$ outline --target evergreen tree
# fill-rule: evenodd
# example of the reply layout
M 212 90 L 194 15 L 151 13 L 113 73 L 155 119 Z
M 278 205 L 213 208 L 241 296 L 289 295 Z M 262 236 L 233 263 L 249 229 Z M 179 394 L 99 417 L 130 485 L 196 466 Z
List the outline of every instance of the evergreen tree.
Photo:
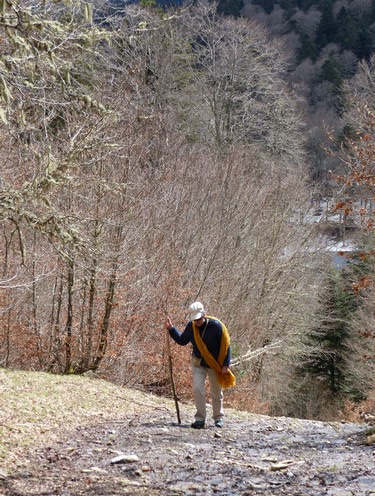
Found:
M 297 0 L 297 4 L 300 9 L 306 12 L 307 11 L 314 5 L 316 5 L 316 0 Z
M 331 269 L 328 274 L 320 297 L 317 319 L 306 339 L 307 351 L 303 358 L 302 364 L 299 368 L 299 373 L 314 378 L 320 382 L 323 388 L 335 394 L 347 392 L 350 388 L 347 383 L 348 379 L 346 373 L 347 360 L 350 354 L 350 320 L 356 308 L 356 298 L 350 286 L 345 279 L 344 274 L 340 269 Z
M 295 14 L 297 6 L 295 0 L 281 0 L 279 1 L 279 5 L 284 11 L 284 19 L 288 20 L 289 19 Z
M 342 98 L 343 89 L 343 78 L 341 73 L 342 69 L 339 61 L 336 57 L 334 53 L 331 53 L 328 58 L 324 63 L 321 68 L 320 72 L 318 76 L 318 84 L 324 81 L 328 81 L 331 85 L 330 92 L 334 98 L 334 107 L 338 115 L 342 115 L 344 108 L 344 102 Z
M 357 45 L 354 50 L 353 50 L 359 59 L 363 59 L 369 61 L 371 57 L 374 52 L 374 40 L 373 35 L 370 29 L 366 30 L 362 28 L 358 35 L 358 40 Z
M 330 42 L 334 41 L 337 29 L 337 25 L 333 13 L 332 8 L 333 2 L 330 0 L 325 3 L 322 12 L 322 16 L 316 32 L 317 45 L 321 48 Z
M 309 58 L 314 61 L 316 60 L 317 56 L 316 46 L 312 41 L 310 37 L 306 34 L 302 34 L 300 39 L 301 41 L 301 45 L 297 50 L 297 62 L 298 64 L 307 58 Z
M 271 13 L 273 9 L 275 4 L 278 3 L 276 0 L 255 0 L 251 3 L 255 4 L 260 5 L 264 10 L 267 14 L 270 14 Z
M 342 8 L 339 13 L 337 17 L 337 23 L 338 27 L 335 40 L 340 46 L 344 50 L 350 50 L 357 54 L 360 46 L 360 41 L 361 27 L 357 21 L 349 14 L 345 8 Z
M 321 68 L 319 76 L 320 83 L 322 81 L 328 81 L 333 84 L 333 88 L 335 93 L 340 91 L 341 86 L 343 82 L 343 79 L 341 75 L 341 70 L 339 62 L 333 53 L 331 53 L 328 59 L 324 63 Z
M 240 16 L 241 9 L 245 6 L 243 0 L 219 0 L 217 7 L 217 9 L 218 13 L 226 15 L 232 15 L 238 17 Z

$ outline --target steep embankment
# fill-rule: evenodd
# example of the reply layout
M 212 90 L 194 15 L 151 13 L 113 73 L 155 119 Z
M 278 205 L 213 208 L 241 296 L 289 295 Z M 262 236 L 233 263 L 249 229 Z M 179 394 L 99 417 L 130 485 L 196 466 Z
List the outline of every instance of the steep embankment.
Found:
M 194 412 L 192 405 L 181 405 L 182 424 L 178 426 L 173 402 L 117 387 L 104 381 L 82 377 L 63 377 L 44 374 L 0 370 L 0 494 L 5 496 L 48 495 L 74 496 L 83 495 L 194 495 L 235 495 L 364 496 L 375 495 L 375 450 L 370 437 L 365 435 L 368 426 L 351 424 L 312 422 L 286 418 L 275 418 L 234 411 L 227 411 L 226 427 L 217 430 L 210 421 L 205 430 L 197 431 L 188 428 Z

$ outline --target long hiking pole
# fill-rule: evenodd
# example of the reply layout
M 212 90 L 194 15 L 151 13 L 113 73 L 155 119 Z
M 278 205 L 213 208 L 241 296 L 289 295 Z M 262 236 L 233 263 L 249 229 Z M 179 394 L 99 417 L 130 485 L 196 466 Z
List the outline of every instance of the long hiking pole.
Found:
M 181 424 L 181 420 L 179 407 L 178 398 L 176 393 L 175 382 L 174 383 L 173 368 L 172 357 L 170 343 L 170 339 L 169 332 L 166 333 L 167 343 L 168 359 L 169 363 L 169 367 L 170 377 L 173 395 L 174 400 L 177 414 L 178 424 Z

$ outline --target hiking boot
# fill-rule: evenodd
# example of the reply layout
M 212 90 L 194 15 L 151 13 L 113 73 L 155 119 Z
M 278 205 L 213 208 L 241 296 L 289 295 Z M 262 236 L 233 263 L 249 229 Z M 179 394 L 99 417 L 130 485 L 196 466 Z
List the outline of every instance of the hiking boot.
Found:
M 220 419 L 216 420 L 215 421 L 215 426 L 219 428 L 222 428 L 224 425 L 224 420 Z
M 191 424 L 191 427 L 195 429 L 203 429 L 205 425 L 205 422 L 203 421 L 197 420 Z

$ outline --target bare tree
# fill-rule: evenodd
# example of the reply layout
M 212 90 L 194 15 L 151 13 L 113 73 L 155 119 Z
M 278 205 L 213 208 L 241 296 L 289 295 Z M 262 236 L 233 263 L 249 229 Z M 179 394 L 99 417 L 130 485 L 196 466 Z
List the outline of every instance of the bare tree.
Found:
M 201 120 L 202 131 L 201 135 L 214 140 L 219 147 L 241 141 L 257 143 L 266 148 L 273 154 L 288 156 L 292 160 L 301 158 L 294 157 L 295 148 L 292 144 L 293 140 L 302 140 L 301 123 L 298 118 L 295 94 L 293 98 L 282 78 L 287 68 L 287 59 L 283 55 L 281 40 L 269 38 L 265 30 L 251 20 L 217 17 L 214 6 L 201 7 L 192 11 L 190 16 L 185 20 L 187 36 L 193 49 L 193 62 L 196 68 L 194 72 L 195 82 L 202 100 L 195 111 Z

